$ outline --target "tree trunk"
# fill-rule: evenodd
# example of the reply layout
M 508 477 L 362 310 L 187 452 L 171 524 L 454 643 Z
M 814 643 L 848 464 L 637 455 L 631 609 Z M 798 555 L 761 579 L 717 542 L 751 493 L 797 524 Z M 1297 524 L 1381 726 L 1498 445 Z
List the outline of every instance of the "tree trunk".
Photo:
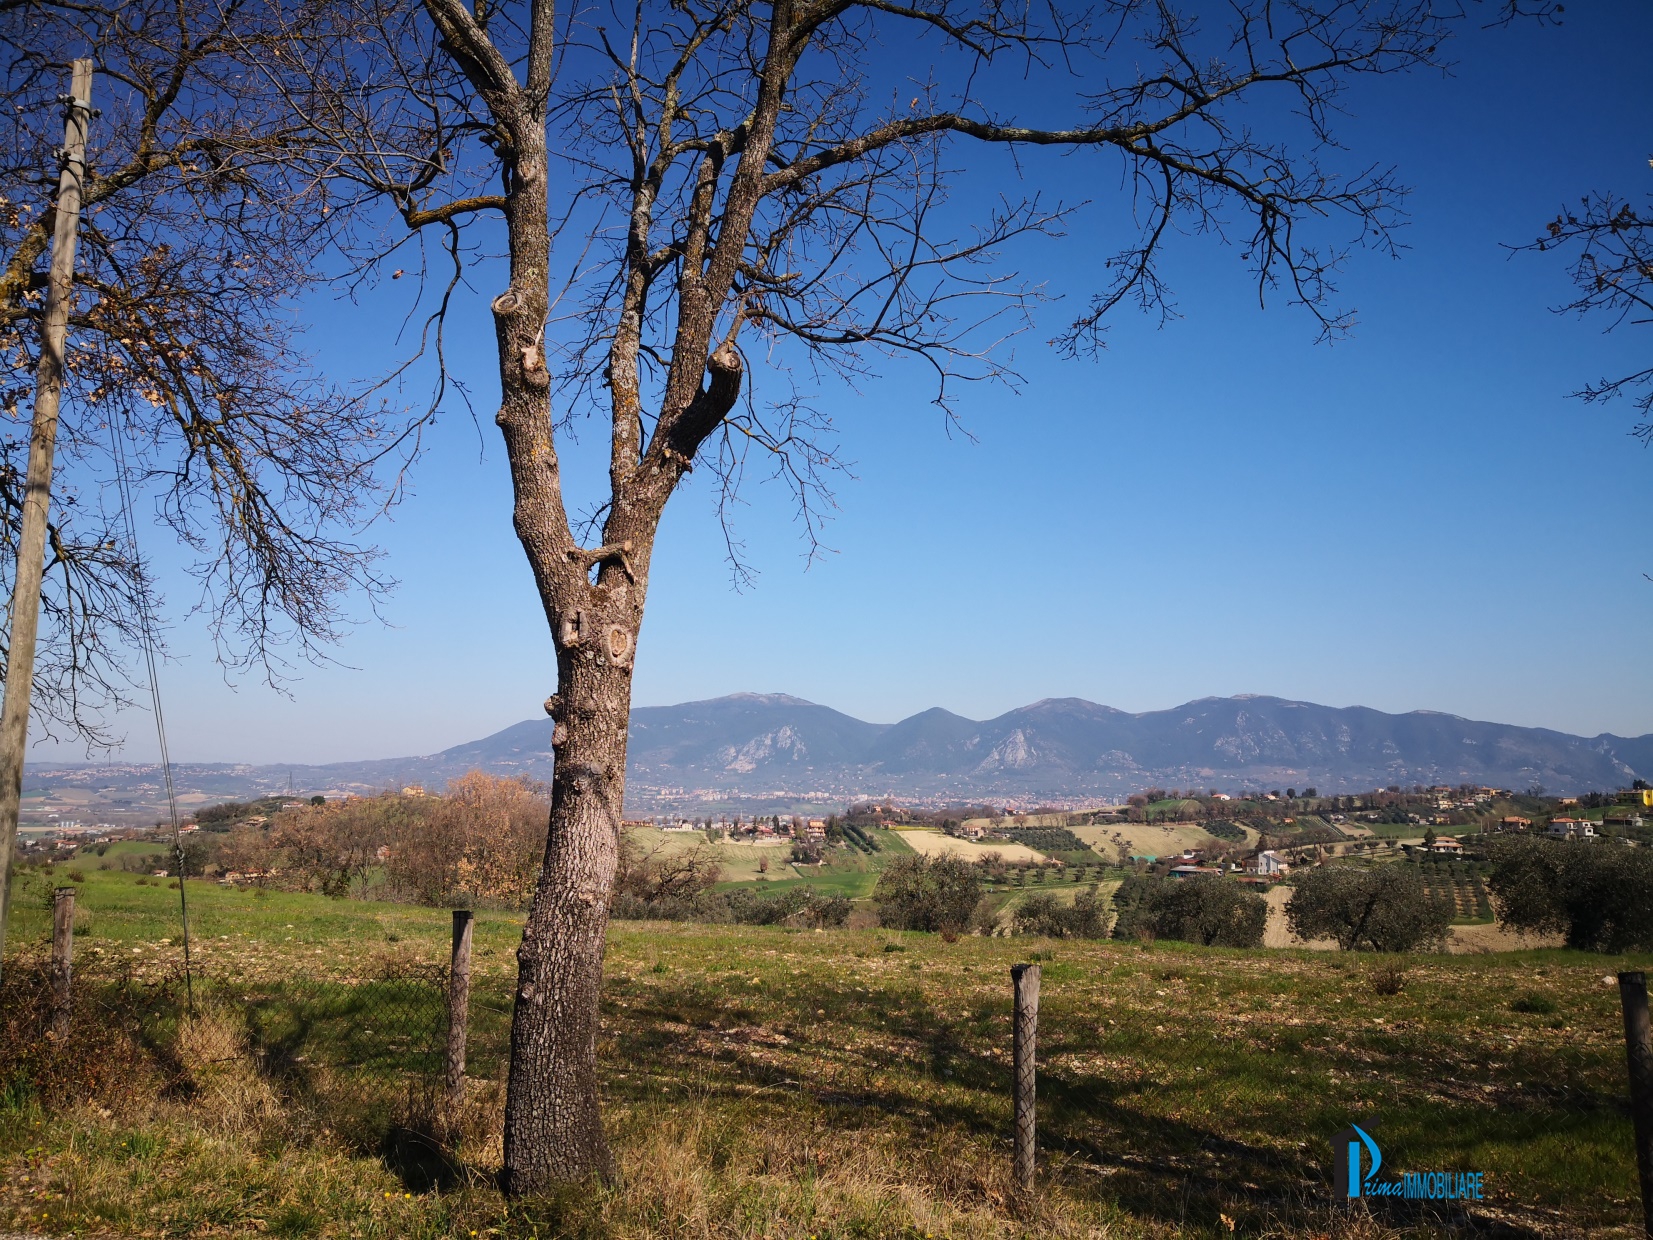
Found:
M 623 798 L 631 685 L 630 661 L 578 657 L 587 652 L 577 648 L 559 650 L 560 685 L 554 742 L 556 756 L 547 855 L 521 943 L 505 1121 L 503 1189 L 511 1197 L 532 1195 L 556 1184 L 611 1177 L 614 1165 L 601 1126 L 596 1062 L 601 978 L 610 892 L 616 869 Z

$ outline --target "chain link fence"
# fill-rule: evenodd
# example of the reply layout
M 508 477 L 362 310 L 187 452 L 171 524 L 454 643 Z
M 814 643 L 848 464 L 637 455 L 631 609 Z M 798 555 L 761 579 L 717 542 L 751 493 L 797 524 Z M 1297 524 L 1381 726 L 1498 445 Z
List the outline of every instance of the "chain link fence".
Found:
M 210 967 L 140 971 L 122 960 L 77 959 L 66 1015 L 54 986 L 50 959 L 19 956 L 8 960 L 0 1001 L 5 1008 L 3 1043 L 15 1088 L 28 1088 L 47 1102 L 87 1095 L 115 1074 L 151 1073 L 163 1097 L 231 1108 L 278 1104 L 297 1129 L 327 1130 L 359 1145 L 374 1145 L 394 1131 L 435 1133 L 440 1127 L 448 1019 L 446 965 L 384 960 L 355 974 L 251 977 Z
M 1356 1125 L 1374 1143 L 1360 1167 L 1395 1194 L 1362 1192 L 1359 1207 L 1384 1215 L 1451 1215 L 1469 1204 L 1479 1219 L 1504 1217 L 1536 1234 L 1633 1227 L 1641 1215 L 1619 993 L 1614 977 L 1571 965 L 1476 973 L 1396 956 L 1170 952 L 1111 945 L 1080 955 L 1060 943 L 1046 969 L 1038 1032 L 1040 1161 L 1089 1168 L 1123 1206 L 1156 1218 L 1201 1217 L 1240 1200 L 1276 1216 L 1311 1215 L 1346 1195 L 1340 1139 Z M 0 1063 L 49 1101 L 90 1096 L 109 1072 L 152 1071 L 166 1096 L 201 1107 L 278 1107 L 288 1124 L 336 1134 L 365 1149 L 411 1139 L 439 1167 L 497 1165 L 510 1039 L 513 971 L 488 970 L 470 985 L 463 1103 L 448 1089 L 448 964 L 388 958 L 350 972 L 241 974 L 209 965 L 190 975 L 86 956 L 76 961 L 68 1034 L 61 1034 L 48 957 L 9 960 L 0 994 Z M 1410 1176 L 1476 1176 L 1477 1200 L 1421 1199 L 1406 1190 Z M 697 1045 L 692 1072 L 716 1076 L 723 1062 Z M 611 1036 L 643 1035 L 622 1003 Z M 982 1103 L 1009 1082 L 990 1073 L 981 1079 Z

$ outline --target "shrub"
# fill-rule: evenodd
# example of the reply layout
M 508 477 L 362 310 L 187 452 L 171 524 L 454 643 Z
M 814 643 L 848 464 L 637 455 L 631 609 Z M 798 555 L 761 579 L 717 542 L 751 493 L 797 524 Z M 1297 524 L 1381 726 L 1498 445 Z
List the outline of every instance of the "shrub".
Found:
M 844 926 L 852 909 L 852 901 L 841 895 L 826 896 L 805 887 L 792 887 L 771 895 L 747 886 L 724 892 L 711 890 L 721 875 L 716 848 L 704 845 L 684 853 L 644 855 L 627 840 L 622 846 L 620 871 L 612 894 L 611 915 L 620 919 L 688 921 L 758 925 L 805 925 L 824 928 Z
M 791 924 L 824 927 L 843 927 L 851 910 L 851 901 L 843 896 L 823 896 L 805 887 L 796 887 L 768 897 L 744 887 L 728 893 L 710 893 L 700 902 L 703 908 L 713 907 L 720 901 L 727 905 L 730 920 L 742 924 L 765 925 Z
M 1368 979 L 1373 992 L 1382 996 L 1392 996 L 1400 993 L 1404 987 L 1407 976 L 1407 968 L 1404 961 L 1391 959 L 1375 963 L 1368 971 Z
M 691 920 L 733 921 L 725 902 L 722 917 L 704 899 L 721 877 L 717 848 L 703 844 L 686 852 L 668 853 L 661 849 L 645 855 L 628 836 L 622 836 L 616 876 L 611 894 L 611 915 L 624 919 Z
M 958 858 L 944 856 L 933 858 L 914 855 L 899 858 L 882 872 L 873 893 L 882 925 L 891 928 L 959 933 L 967 929 L 981 896 L 981 882 L 977 868 Z
M 1073 905 L 1061 905 L 1053 894 L 1042 893 L 1030 897 L 1016 909 L 1013 919 L 1017 933 L 1057 938 L 1103 938 L 1107 932 L 1107 920 L 1093 889 L 1077 893 Z
M 1431 899 L 1415 866 L 1391 863 L 1366 870 L 1346 865 L 1327 865 L 1310 870 L 1296 880 L 1295 891 L 1286 909 L 1291 931 L 1301 939 L 1332 938 L 1345 950 L 1404 952 L 1443 940 L 1451 921 L 1451 906 Z
M 1609 953 L 1653 949 L 1653 850 L 1600 841 L 1593 844 L 1552 841 L 1531 837 L 1517 837 L 1498 841 L 1493 847 L 1494 872 L 1488 882 L 1500 923 L 1521 933 L 1562 933 L 1571 948 Z
M 17 954 L 8 958 L 0 986 L 0 1110 L 35 1105 L 51 1108 L 116 1094 L 145 1070 L 143 1051 L 130 1037 L 124 1021 L 113 1017 L 112 996 L 85 977 L 77 978 L 75 1014 L 67 1038 L 48 1034 L 53 1006 L 52 974 L 46 958 Z
M 972 914 L 971 925 L 972 932 L 990 937 L 998 932 L 1000 921 L 1000 912 L 991 896 L 982 896 Z

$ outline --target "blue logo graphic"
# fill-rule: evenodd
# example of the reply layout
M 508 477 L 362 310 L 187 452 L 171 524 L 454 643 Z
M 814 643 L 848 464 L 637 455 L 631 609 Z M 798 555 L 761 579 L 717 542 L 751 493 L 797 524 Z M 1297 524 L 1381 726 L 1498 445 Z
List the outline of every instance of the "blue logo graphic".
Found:
M 1382 1153 L 1376 1141 L 1364 1127 L 1352 1123 L 1333 1138 L 1335 1192 L 1338 1196 L 1349 1199 L 1368 1197 L 1391 1197 L 1411 1199 L 1483 1199 L 1483 1172 L 1405 1172 L 1398 1178 L 1379 1180 L 1378 1175 L 1383 1165 Z M 1374 1116 L 1366 1121 L 1368 1128 L 1378 1127 Z
M 1357 1199 L 1363 1195 L 1373 1195 L 1372 1190 L 1378 1187 L 1376 1178 L 1383 1162 L 1379 1146 L 1370 1134 L 1358 1125 L 1352 1124 L 1334 1138 L 1333 1145 L 1337 1155 L 1335 1175 L 1338 1196 Z M 1361 1171 L 1363 1150 L 1370 1167 L 1363 1176 Z

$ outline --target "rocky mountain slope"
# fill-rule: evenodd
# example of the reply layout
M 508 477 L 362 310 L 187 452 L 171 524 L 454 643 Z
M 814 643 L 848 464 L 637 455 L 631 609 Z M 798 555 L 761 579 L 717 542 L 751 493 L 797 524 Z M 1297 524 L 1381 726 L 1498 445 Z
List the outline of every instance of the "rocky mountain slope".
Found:
M 1315 786 L 1323 791 L 1401 784 L 1472 783 L 1524 789 L 1538 783 L 1553 791 L 1617 787 L 1653 771 L 1653 736 L 1584 738 L 1549 730 L 1474 721 L 1428 710 L 1394 715 L 1362 707 L 1336 708 L 1261 696 L 1201 699 L 1173 709 L 1135 714 L 1075 698 L 1047 699 L 979 723 L 937 708 L 890 725 L 869 723 L 787 695 L 736 694 L 722 699 L 634 710 L 630 747 L 630 787 L 639 802 L 713 792 L 746 797 L 786 794 L 1060 798 L 1128 792 L 1152 783 L 1183 787 Z M 421 761 L 448 772 L 473 765 L 549 776 L 550 723 L 531 721 Z
M 712 700 L 633 711 L 628 806 L 640 813 L 713 801 L 776 805 L 887 796 L 932 800 L 1084 800 L 1121 795 L 1153 784 L 1182 788 L 1315 787 L 1323 792 L 1396 785 L 1477 783 L 1522 790 L 1538 783 L 1553 793 L 1615 788 L 1653 775 L 1653 736 L 1584 738 L 1550 730 L 1482 722 L 1431 711 L 1390 714 L 1362 707 L 1337 708 L 1262 696 L 1200 699 L 1169 710 L 1133 714 L 1075 698 L 1047 699 L 981 722 L 933 708 L 893 724 L 870 723 L 788 695 L 738 694 Z M 180 777 L 205 788 L 281 789 L 366 791 L 419 781 L 432 788 L 474 767 L 548 780 L 552 769 L 549 720 L 531 720 L 433 755 L 312 767 L 181 766 Z M 62 768 L 30 776 L 95 784 L 94 768 Z M 139 780 L 147 768 L 123 767 Z

